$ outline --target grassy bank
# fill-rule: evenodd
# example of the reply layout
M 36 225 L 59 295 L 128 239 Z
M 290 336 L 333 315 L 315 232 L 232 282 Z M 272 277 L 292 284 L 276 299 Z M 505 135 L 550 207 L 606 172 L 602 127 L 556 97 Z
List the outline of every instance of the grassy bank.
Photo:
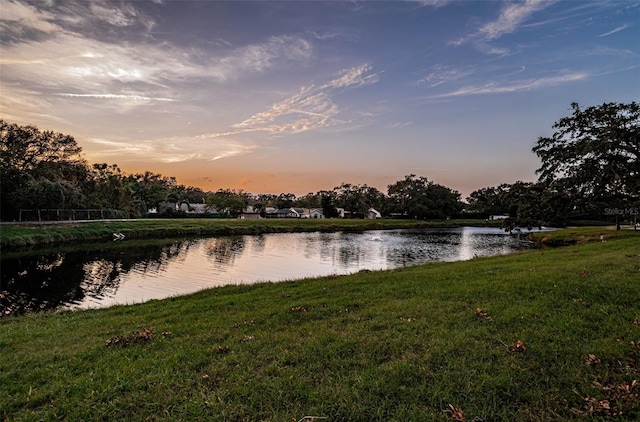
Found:
M 259 234 L 264 233 L 353 230 L 357 231 L 377 229 L 388 229 L 418 227 L 455 227 L 469 225 L 501 224 L 498 222 L 487 223 L 483 220 L 424 221 L 406 220 L 311 219 L 269 219 L 251 220 L 229 219 L 149 219 L 145 220 L 121 220 L 89 222 L 7 224 L 0 225 L 0 248 L 11 248 L 58 242 L 71 241 L 110 240 L 115 232 L 125 234 L 125 239 L 215 235 Z
M 600 226 L 596 227 L 586 227 L 572 228 L 554 231 L 533 233 L 532 239 L 548 246 L 564 246 L 588 243 L 589 242 L 606 242 L 612 240 L 638 237 L 640 234 L 640 230 L 635 230 L 630 226 L 622 226 L 623 230 L 616 231 L 615 226 Z
M 229 286 L 173 299 L 99 310 L 32 315 L 0 320 L 0 420 L 244 420 L 295 421 L 307 415 L 328 417 L 327 421 L 458 420 L 513 421 L 595 420 L 615 416 L 617 420 L 638 420 L 640 413 L 640 236 L 631 232 L 629 237 L 455 263 L 438 263 L 383 272 L 362 272 L 354 275 L 248 286 Z

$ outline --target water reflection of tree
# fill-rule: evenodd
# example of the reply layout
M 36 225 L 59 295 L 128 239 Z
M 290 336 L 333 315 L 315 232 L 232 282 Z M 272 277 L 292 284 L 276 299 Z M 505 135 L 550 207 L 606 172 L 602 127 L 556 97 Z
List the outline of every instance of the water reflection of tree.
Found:
M 95 297 L 100 297 L 108 295 L 113 295 L 118 288 L 120 283 L 119 277 L 121 268 L 118 262 L 114 262 L 103 259 L 99 259 L 84 264 L 83 268 L 84 274 L 84 278 L 80 286 L 86 296 Z
M 338 258 L 341 265 L 346 268 L 355 265 L 359 264 L 365 255 L 365 251 L 359 246 L 352 243 L 345 245 L 340 245 L 338 251 Z
M 109 245 L 109 249 L 43 253 L 2 260 L 2 271 L 0 271 L 0 317 L 54 309 L 62 306 L 81 302 L 86 297 L 99 298 L 114 294 L 120 286 L 121 275 L 133 271 L 143 273 L 160 274 L 170 262 L 184 258 L 188 250 L 195 242 L 181 241 L 158 247 L 157 243 L 131 246 L 126 244 L 116 247 Z
M 319 249 L 321 259 L 324 261 L 329 261 L 333 262 L 334 258 L 335 242 L 340 241 L 339 237 L 344 235 L 341 233 L 320 233 L 318 240 L 318 244 L 313 243 L 309 243 L 306 245 L 307 249 L 311 249 L 314 250 Z
M 160 248 L 156 247 L 149 250 L 150 254 L 143 259 L 135 259 L 131 263 L 125 258 L 121 258 L 120 262 L 122 266 L 120 273 L 125 274 L 131 272 L 142 274 L 158 274 L 164 271 L 169 263 L 184 261 L 189 251 L 198 241 L 180 241 Z
M 266 238 L 268 238 L 264 235 L 255 235 L 257 236 L 253 236 L 249 237 L 249 238 L 251 242 L 251 250 L 255 253 L 262 253 L 264 250 L 266 246 Z
M 348 233 L 321 233 L 317 238 L 308 240 L 306 246 L 306 254 L 309 255 L 319 252 L 321 259 L 327 261 L 336 262 L 343 268 L 348 268 L 359 265 L 366 258 L 367 250 L 362 244 L 362 235 L 356 235 Z
M 214 259 L 215 264 L 225 267 L 232 265 L 236 258 L 243 253 L 245 246 L 245 237 L 221 237 L 219 238 L 213 238 L 204 240 L 204 246 L 206 255 Z
M 60 304 L 74 301 L 83 296 L 78 280 L 82 278 L 82 266 L 77 264 L 77 259 L 66 253 L 59 252 L 42 255 L 36 255 L 2 260 L 2 270 L 0 274 L 0 317 L 50 309 L 56 307 Z
M 419 231 L 414 232 L 410 231 L 403 232 L 398 238 L 398 242 L 389 248 L 387 254 L 387 263 L 391 268 L 418 264 L 431 261 L 439 261 L 446 257 L 456 255 L 460 244 L 460 234 L 434 230 L 436 231 L 423 232 Z
M 81 284 L 81 288 L 86 296 L 97 298 L 114 295 L 120 286 L 121 276 L 132 272 L 155 275 L 162 273 L 170 263 L 184 259 L 189 249 L 195 242 L 183 241 L 159 248 L 155 246 L 140 249 L 136 248 L 137 253 L 132 253 L 120 251 L 118 258 L 110 257 L 103 258 L 88 262 L 84 266 L 84 278 Z

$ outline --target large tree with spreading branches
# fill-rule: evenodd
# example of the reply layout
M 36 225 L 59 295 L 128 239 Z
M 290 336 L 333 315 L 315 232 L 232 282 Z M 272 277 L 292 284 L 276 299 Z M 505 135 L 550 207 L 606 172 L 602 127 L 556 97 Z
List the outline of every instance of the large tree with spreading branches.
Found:
M 576 103 L 572 103 L 572 115 L 561 119 L 553 125 L 554 133 L 549 137 L 540 137 L 533 150 L 541 160 L 541 167 L 537 170 L 540 182 L 564 195 L 573 202 L 573 213 L 587 215 L 606 215 L 608 210 L 634 210 L 640 203 L 640 106 L 637 102 L 625 103 L 608 103 L 583 109 Z

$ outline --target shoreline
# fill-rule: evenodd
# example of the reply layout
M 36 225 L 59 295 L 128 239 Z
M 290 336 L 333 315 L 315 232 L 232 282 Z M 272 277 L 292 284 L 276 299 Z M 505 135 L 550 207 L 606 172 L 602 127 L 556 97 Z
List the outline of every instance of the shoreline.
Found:
M 52 222 L 41 222 L 1 223 L 0 228 L 0 249 L 4 250 L 67 242 L 112 240 L 114 234 L 124 234 L 124 239 L 163 238 L 189 236 L 245 235 L 254 235 L 270 233 L 280 233 L 322 231 L 328 232 L 341 231 L 359 231 L 410 228 L 450 228 L 467 226 L 484 227 L 501 227 L 501 221 L 488 222 L 483 220 L 440 220 L 428 221 L 379 219 L 375 220 L 329 219 L 316 220 L 306 219 L 265 219 L 253 220 L 231 219 L 137 219 L 135 220 L 104 220 Z

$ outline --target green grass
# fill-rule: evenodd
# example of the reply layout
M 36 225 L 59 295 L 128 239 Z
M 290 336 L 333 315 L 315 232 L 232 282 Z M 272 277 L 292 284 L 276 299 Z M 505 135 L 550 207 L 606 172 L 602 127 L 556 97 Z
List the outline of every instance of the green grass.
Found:
M 533 234 L 533 239 L 549 246 L 562 246 L 592 242 L 606 242 L 614 239 L 631 238 L 639 236 L 640 230 L 634 230 L 629 226 L 622 226 L 622 230 L 616 231 L 615 226 L 599 226 L 597 227 L 588 227 L 570 228 L 556 231 L 540 232 Z
M 390 229 L 416 227 L 457 227 L 467 225 L 495 225 L 500 223 L 476 220 L 428 221 L 402 220 L 315 219 L 268 219 L 252 220 L 230 219 L 170 219 L 120 220 L 93 222 L 4 224 L 0 227 L 0 248 L 12 248 L 67 241 L 112 239 L 113 233 L 123 233 L 127 239 L 215 235 L 232 235 L 283 232 L 334 231 L 345 230 L 359 231 L 377 229 Z
M 629 237 L 454 263 L 437 263 L 382 272 L 363 271 L 355 275 L 243 286 L 227 286 L 177 298 L 107 309 L 30 315 L 0 320 L 0 420 L 136 420 L 293 421 L 308 415 L 327 417 L 329 421 L 452 421 L 449 404 L 465 412 L 467 420 L 508 421 L 605 420 L 617 411 L 623 412 L 616 420 L 640 419 L 640 385 L 640 346 L 640 272 L 640 235 L 631 231 Z M 519 339 L 527 350 L 508 353 Z

